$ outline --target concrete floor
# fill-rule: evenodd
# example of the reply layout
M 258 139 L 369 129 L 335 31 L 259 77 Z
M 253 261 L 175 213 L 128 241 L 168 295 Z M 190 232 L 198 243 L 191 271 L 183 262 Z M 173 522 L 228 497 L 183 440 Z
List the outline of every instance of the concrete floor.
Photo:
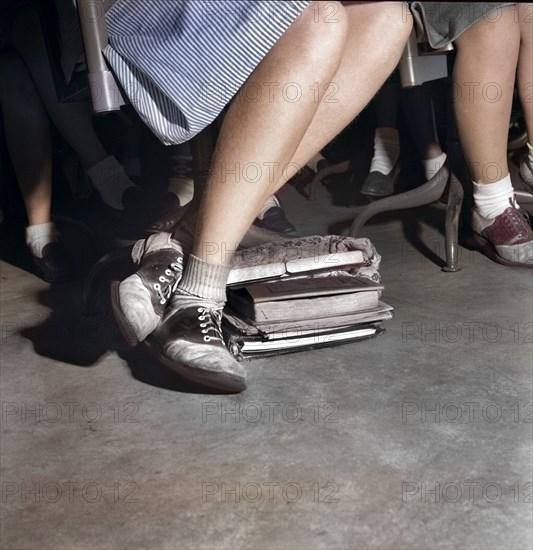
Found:
M 1 547 L 7 549 L 120 549 L 124 548 L 363 549 L 532 549 L 532 376 L 533 280 L 531 271 L 501 267 L 473 252 L 461 248 L 462 272 L 445 274 L 425 256 L 443 256 L 442 207 L 432 207 L 384 217 L 365 230 L 383 257 L 384 300 L 395 307 L 395 318 L 386 324 L 387 333 L 376 340 L 248 363 L 250 389 L 238 396 L 205 396 L 170 378 L 138 350 L 131 351 L 119 344 L 111 321 L 103 314 L 83 318 L 80 285 L 52 291 L 33 275 L 1 262 L 2 354 L 1 358 L 2 442 L 1 465 L 2 498 Z M 331 223 L 347 219 L 352 210 L 331 206 L 324 188 L 317 203 L 308 203 L 290 187 L 284 193 L 289 213 L 303 233 L 326 233 Z

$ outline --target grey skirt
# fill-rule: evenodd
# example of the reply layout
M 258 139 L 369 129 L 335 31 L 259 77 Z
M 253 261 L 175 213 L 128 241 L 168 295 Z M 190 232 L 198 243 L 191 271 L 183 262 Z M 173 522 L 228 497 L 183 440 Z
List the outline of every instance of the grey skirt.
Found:
M 131 102 L 143 120 L 164 144 L 179 144 L 192 138 L 216 118 L 276 42 L 308 5 L 308 1 L 254 0 L 223 1 L 201 0 L 118 0 L 106 14 L 110 44 L 104 51 Z
M 410 8 L 413 15 L 418 42 L 428 42 L 432 48 L 441 48 L 456 40 L 460 35 L 477 22 L 484 18 L 496 22 L 501 15 L 501 8 L 515 4 L 513 3 L 479 2 L 410 2 Z

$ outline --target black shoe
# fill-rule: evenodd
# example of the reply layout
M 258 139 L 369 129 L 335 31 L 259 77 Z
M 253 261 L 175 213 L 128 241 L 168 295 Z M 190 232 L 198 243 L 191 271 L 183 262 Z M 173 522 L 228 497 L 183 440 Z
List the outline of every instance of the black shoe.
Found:
M 395 188 L 400 172 L 400 164 L 398 160 L 390 173 L 386 175 L 378 171 L 373 171 L 369 173 L 361 188 L 361 194 L 374 197 L 384 197 L 392 195 L 394 192 Z
M 237 393 L 246 389 L 246 372 L 225 347 L 221 329 L 222 308 L 213 307 L 200 301 L 196 305 L 175 309 L 169 308 L 158 328 L 147 338 L 146 342 L 161 364 L 173 373 L 194 383 L 219 391 Z
M 61 283 L 71 281 L 77 278 L 78 274 L 76 267 L 72 259 L 61 244 L 57 242 L 53 242 L 46 245 L 42 250 L 42 258 L 33 257 L 34 262 L 38 269 L 42 279 L 50 283 Z
M 173 192 L 167 192 L 165 195 L 153 201 L 153 207 L 149 214 L 146 230 L 151 233 L 167 232 L 171 232 L 180 220 L 186 210 L 185 207 L 181 206 L 179 198 Z
M 154 198 L 148 194 L 141 188 L 136 186 L 131 186 L 125 191 L 122 197 L 123 210 L 119 210 L 106 205 L 106 209 L 107 213 L 124 227 L 137 231 L 152 233 L 157 233 L 163 231 L 171 231 L 178 222 L 182 215 L 184 210 L 180 205 L 179 198 L 174 194 L 170 192 L 158 198 Z
M 290 223 L 276 196 L 273 196 L 274 199 L 277 205 L 272 207 L 265 212 L 262 219 L 256 218 L 252 225 L 288 236 L 296 236 L 296 227 Z

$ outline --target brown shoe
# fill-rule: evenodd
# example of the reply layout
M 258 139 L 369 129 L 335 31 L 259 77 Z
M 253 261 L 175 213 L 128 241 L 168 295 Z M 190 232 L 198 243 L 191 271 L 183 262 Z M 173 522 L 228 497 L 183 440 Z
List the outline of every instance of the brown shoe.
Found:
M 504 265 L 526 267 L 533 268 L 533 231 L 523 214 L 517 208 L 510 207 L 494 218 L 483 218 L 474 207 L 472 214 L 472 227 L 476 242 L 481 246 L 484 253 L 492 259 Z

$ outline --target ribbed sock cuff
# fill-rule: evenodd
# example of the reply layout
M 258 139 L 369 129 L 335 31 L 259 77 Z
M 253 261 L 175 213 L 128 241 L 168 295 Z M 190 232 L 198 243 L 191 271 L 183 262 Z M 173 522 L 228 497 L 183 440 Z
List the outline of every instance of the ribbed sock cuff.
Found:
M 226 302 L 226 285 L 232 266 L 225 264 L 222 265 L 205 262 L 199 258 L 191 254 L 188 258 L 183 277 L 178 285 L 178 289 L 206 300 L 221 303 Z

